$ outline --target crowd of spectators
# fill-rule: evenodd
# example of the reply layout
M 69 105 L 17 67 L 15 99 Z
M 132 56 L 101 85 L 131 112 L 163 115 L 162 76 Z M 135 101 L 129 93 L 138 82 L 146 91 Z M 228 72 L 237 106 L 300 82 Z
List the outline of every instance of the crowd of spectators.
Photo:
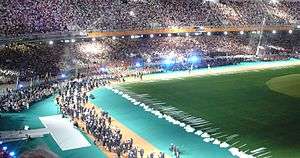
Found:
M 47 76 L 52 78 L 68 71 L 86 70 L 93 69 L 97 71 L 100 68 L 107 68 L 113 73 L 126 72 L 131 68 L 135 68 L 137 63 L 143 66 L 153 66 L 161 68 L 163 60 L 173 54 L 181 64 L 178 65 L 186 65 L 186 61 L 192 53 L 202 58 L 200 67 L 217 66 L 237 63 L 240 59 L 236 60 L 235 56 L 248 55 L 255 55 L 257 46 L 259 41 L 259 35 L 250 33 L 243 35 L 232 34 L 224 35 L 222 33 L 209 35 L 204 34 L 196 36 L 193 33 L 180 35 L 176 34 L 168 35 L 156 36 L 152 38 L 146 36 L 136 39 L 131 39 L 118 37 L 114 39 L 112 38 L 102 38 L 95 41 L 86 39 L 68 43 L 57 41 L 53 44 L 45 43 L 13 43 L 0 46 L 0 83 L 14 83 L 18 78 L 23 81 L 37 80 L 45 78 Z M 295 55 L 299 48 L 299 33 L 295 32 L 291 34 L 285 32 L 274 34 L 270 33 L 263 36 L 261 44 L 262 52 L 267 55 L 291 57 Z M 285 50 L 279 52 L 273 48 L 282 48 Z M 280 53 L 284 53 L 289 55 L 280 55 Z M 217 57 L 226 57 L 226 60 L 222 58 Z
M 20 112 L 21 110 L 28 109 L 33 103 L 43 99 L 55 93 L 55 87 L 50 84 L 40 84 L 40 85 L 33 87 L 20 87 L 19 89 L 15 90 L 8 89 L 1 95 L 0 96 L 0 112 Z
M 0 84 L 5 83 L 9 83 L 12 79 L 17 77 L 19 74 L 18 72 L 10 70 L 4 69 L 0 69 Z
M 115 1 L 99 0 L 68 1 L 52 0 L 37 1 L 29 0 L 25 1 L 21 0 L 7 0 L 0 4 L 1 17 L 0 26 L 0 35 L 9 36 L 15 36 L 23 34 L 48 33 L 89 30 L 97 30 L 106 31 L 130 29 L 139 29 L 176 26 L 180 27 L 185 26 L 233 26 L 256 25 L 262 24 L 265 18 L 265 24 L 269 25 L 296 24 L 299 19 L 300 1 L 281 1 L 278 3 L 273 3 L 269 0 L 261 1 L 245 0 L 241 1 L 235 0 L 220 0 L 216 3 L 205 0 L 178 0 L 174 1 L 164 0 L 119 0 Z
M 98 112 L 92 107 L 87 107 L 86 104 L 89 99 L 88 92 L 95 88 L 106 85 L 109 81 L 101 80 L 103 79 L 92 77 L 88 78 L 80 78 L 64 83 L 60 89 L 59 93 L 59 97 L 57 98 L 57 102 L 64 116 L 70 116 L 75 122 L 75 126 L 78 126 L 77 120 L 83 121 L 85 125 L 84 129 L 88 132 L 86 133 L 93 135 L 95 138 L 94 144 L 99 144 L 108 151 L 116 153 L 117 157 L 122 157 L 126 154 L 128 158 L 146 157 L 144 149 L 136 147 L 132 138 L 128 139 L 128 140 L 123 138 L 122 133 L 120 129 L 112 125 L 112 120 L 108 113 L 104 111 Z M 166 154 L 162 153 L 157 154 L 160 158 L 164 158 Z M 150 158 L 154 158 L 154 152 L 147 156 Z

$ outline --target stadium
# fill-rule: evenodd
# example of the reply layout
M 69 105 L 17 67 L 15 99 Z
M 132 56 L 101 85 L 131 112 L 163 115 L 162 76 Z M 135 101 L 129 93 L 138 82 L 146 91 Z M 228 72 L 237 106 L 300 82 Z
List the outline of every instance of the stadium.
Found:
M 10 0 L 1 2 L 0 39 L 0 158 L 300 158 L 300 1 L 296 0 L 109 0 Z

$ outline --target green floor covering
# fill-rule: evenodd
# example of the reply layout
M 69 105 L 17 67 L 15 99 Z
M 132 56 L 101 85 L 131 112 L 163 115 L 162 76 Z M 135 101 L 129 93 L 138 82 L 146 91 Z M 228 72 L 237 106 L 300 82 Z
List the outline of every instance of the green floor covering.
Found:
M 32 129 L 45 128 L 39 119 L 39 117 L 45 116 L 54 115 L 58 114 L 58 110 L 53 96 L 42 101 L 38 102 L 31 106 L 31 108 L 20 113 L 0 113 L 1 116 L 0 121 L 1 126 L 0 127 L 0 131 L 9 130 L 18 130 L 23 129 L 25 125 L 30 125 L 28 126 Z M 51 135 L 47 135 L 42 138 L 36 138 L 30 141 L 20 141 L 2 145 L 8 147 L 9 151 L 13 151 L 16 152 L 17 156 L 24 151 L 33 149 L 38 148 L 46 149 L 50 150 L 55 153 L 62 158 L 104 158 L 106 157 L 103 152 L 99 150 L 87 136 L 83 134 L 89 141 L 93 146 L 83 148 L 65 151 L 61 150 L 54 140 Z
M 222 149 L 217 146 L 210 143 L 205 143 L 200 137 L 193 134 L 188 133 L 183 129 L 168 122 L 166 120 L 157 118 L 156 116 L 150 113 L 144 111 L 141 107 L 135 106 L 130 102 L 122 97 L 105 88 L 100 88 L 92 92 L 96 98 L 92 102 L 104 110 L 109 112 L 113 117 L 126 126 L 142 137 L 153 145 L 162 151 L 169 154 L 168 148 L 171 143 L 177 144 L 183 152 L 182 157 L 185 158 L 231 158 L 233 157 L 227 149 Z

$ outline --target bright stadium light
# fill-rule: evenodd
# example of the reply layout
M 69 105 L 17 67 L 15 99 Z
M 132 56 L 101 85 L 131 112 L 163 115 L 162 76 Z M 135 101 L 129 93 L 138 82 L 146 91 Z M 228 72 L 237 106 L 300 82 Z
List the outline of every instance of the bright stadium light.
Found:
M 92 41 L 96 41 L 96 40 L 95 36 L 93 39 L 92 37 Z
M 217 3 L 220 1 L 218 0 L 204 0 L 204 2 L 208 2 Z
M 8 154 L 12 157 L 16 156 L 15 155 L 15 152 L 11 152 Z
M 135 65 L 135 67 L 141 67 L 142 66 L 138 61 Z
M 289 30 L 288 33 L 291 34 L 293 33 L 293 30 Z
M 111 38 L 114 40 L 117 38 L 114 36 Z
M 244 33 L 244 31 L 240 31 L 240 34 L 243 35 Z
M 50 42 L 49 40 L 49 45 L 53 45 L 54 42 L 51 40 Z
M 163 63 L 168 66 L 172 65 L 174 62 L 172 59 L 168 58 L 166 59 L 165 59 Z
M 270 3 L 275 4 L 279 3 L 279 0 L 270 0 Z
M 189 33 L 185 33 L 185 36 L 189 36 Z
M 225 30 L 224 35 L 227 35 L 229 33 L 226 31 Z
M 18 85 L 19 88 L 23 88 L 23 85 L 21 84 Z
M 71 41 L 73 44 L 76 40 L 75 39 L 71 39 Z
M 173 35 L 169 33 L 168 36 L 169 37 L 171 37 Z
M 100 69 L 101 72 L 105 72 L 106 70 L 106 68 L 102 67 Z
M 69 40 L 64 40 L 65 43 L 69 43 L 71 41 Z
M 207 35 L 210 36 L 211 34 L 211 32 L 207 32 Z
M 7 147 L 5 146 L 2 148 L 5 152 L 7 149 Z
M 130 16 L 135 16 L 135 13 L 132 11 L 129 12 Z
M 272 30 L 272 33 L 275 34 L 278 32 L 276 30 Z
M 153 38 L 155 36 L 152 34 L 150 34 L 150 38 Z
M 200 59 L 196 56 L 194 55 L 190 57 L 189 57 L 188 61 L 193 64 L 197 63 L 199 60 Z
M 109 48 L 108 49 L 107 45 L 95 42 L 89 42 L 87 43 L 81 44 L 79 47 L 79 51 L 83 53 L 86 53 L 87 55 L 94 54 L 103 53 L 107 52 L 107 51 Z
M 131 35 L 131 39 L 134 39 L 136 37 L 133 35 Z
M 147 63 L 151 63 L 151 59 L 149 57 L 147 60 Z
M 300 29 L 300 25 L 297 25 L 296 28 L 299 29 Z

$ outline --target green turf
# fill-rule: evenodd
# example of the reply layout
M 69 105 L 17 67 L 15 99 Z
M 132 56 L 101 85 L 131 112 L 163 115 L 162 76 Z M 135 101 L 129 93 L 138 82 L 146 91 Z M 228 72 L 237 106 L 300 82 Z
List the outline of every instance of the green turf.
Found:
M 123 87 L 134 92 L 142 94 L 146 93 L 159 100 L 167 103 L 195 116 L 204 118 L 212 122 L 223 131 L 229 134 L 239 134 L 240 143 L 238 145 L 247 144 L 246 148 L 255 149 L 261 147 L 266 147 L 271 151 L 274 158 L 295 158 L 300 157 L 300 98 L 287 95 L 271 90 L 265 83 L 275 77 L 283 76 L 291 74 L 300 74 L 300 67 L 291 68 L 272 70 L 267 70 L 255 72 L 247 72 L 243 73 L 217 76 L 197 77 L 169 80 L 147 83 L 138 83 L 123 85 Z M 300 87 L 298 91 L 300 94 Z
M 292 75 L 287 75 L 273 78 L 267 82 L 268 87 L 273 90 L 280 93 L 295 97 L 300 97 L 300 91 L 299 93 L 300 87 L 300 74 L 290 74 Z

